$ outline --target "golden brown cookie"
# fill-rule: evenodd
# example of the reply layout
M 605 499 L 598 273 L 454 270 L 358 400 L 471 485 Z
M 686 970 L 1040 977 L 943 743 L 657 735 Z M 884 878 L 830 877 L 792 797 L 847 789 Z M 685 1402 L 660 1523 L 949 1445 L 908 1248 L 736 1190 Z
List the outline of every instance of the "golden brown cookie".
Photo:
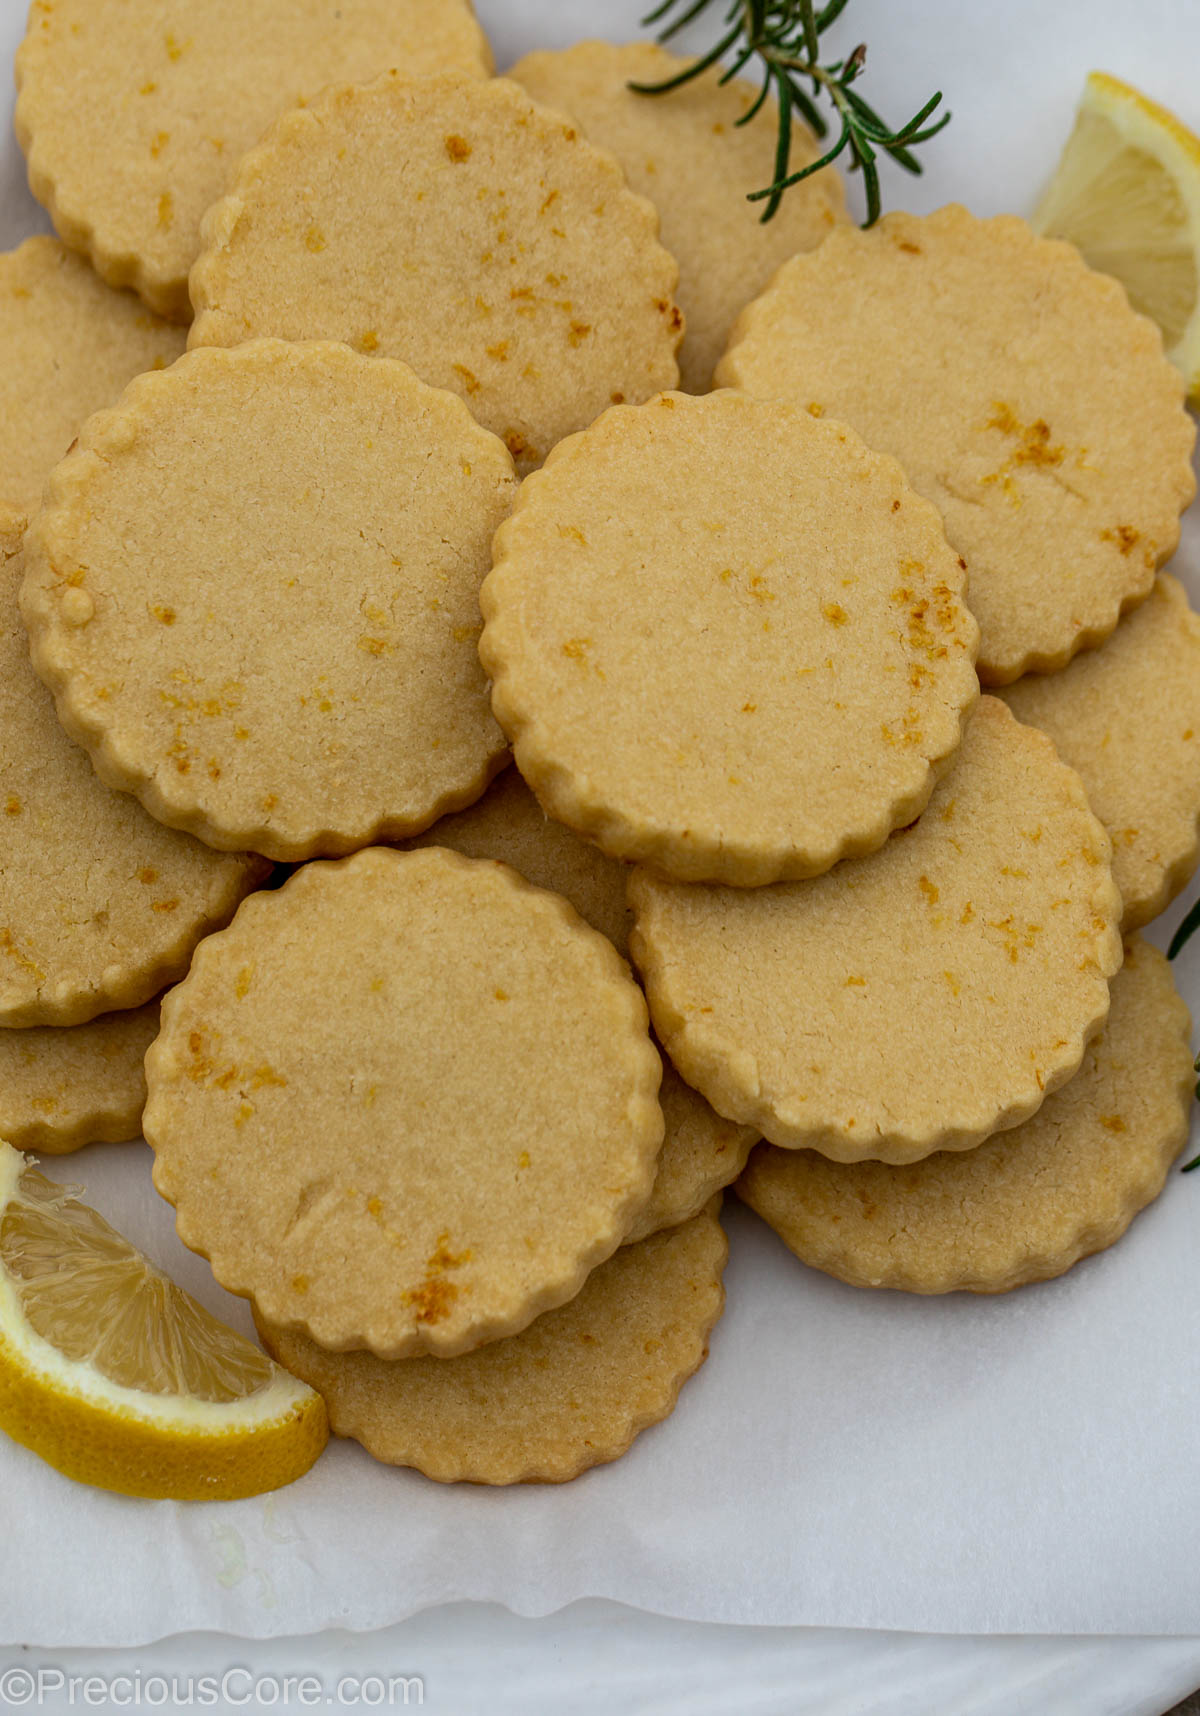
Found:
M 640 400 L 675 383 L 682 318 L 672 299 L 678 267 L 658 242 L 655 210 L 629 190 L 614 157 L 586 142 L 564 117 L 536 105 L 509 80 L 478 81 L 451 76 L 411 81 L 387 74 L 367 87 L 330 87 L 308 108 L 287 113 L 241 162 L 229 196 L 210 210 L 190 288 L 196 310 L 191 345 L 233 345 L 258 334 L 342 339 L 361 351 L 404 359 L 427 382 L 460 393 L 478 420 L 505 440 L 520 470 L 538 464 L 561 437 L 582 427 L 614 399 Z
M 539 1317 L 524 1332 L 453 1360 L 422 1356 L 391 1364 L 364 1352 L 331 1352 L 256 1315 L 260 1335 L 274 1358 L 325 1396 L 334 1433 L 355 1438 L 379 1461 L 417 1468 L 435 1480 L 497 1484 L 568 1481 L 589 1467 L 619 1458 L 641 1431 L 671 1414 L 683 1384 L 707 1356 L 709 1335 L 723 1308 L 722 1274 L 728 1250 L 714 1204 L 686 1224 L 624 1248 L 592 1274 L 573 1301 Z
M 1049 1097 L 1035 1117 L 964 1154 L 937 1154 L 903 1168 L 876 1162 L 834 1163 L 815 1153 L 759 1147 L 736 1189 L 803 1261 L 852 1284 L 931 1294 L 960 1289 L 990 1294 L 1061 1274 L 1081 1258 L 1115 1243 L 1137 1212 L 1161 1192 L 1171 1162 L 1187 1139 L 1194 1081 L 1187 1010 L 1175 990 L 1168 963 L 1155 948 L 1135 937 L 1113 982 L 1110 1017 L 1073 1080 Z
M 408 846 L 443 846 L 472 858 L 495 858 L 510 865 L 534 885 L 563 895 L 590 925 L 608 937 L 622 954 L 627 954 L 626 868 L 545 815 L 515 768 L 505 770 L 478 802 L 460 813 L 446 817 Z M 651 1195 L 627 1235 L 626 1243 L 690 1218 L 739 1173 L 758 1133 L 719 1117 L 703 1097 L 684 1083 L 669 1062 L 664 1062 L 659 1099 L 664 1114 L 665 1132 Z
M 146 1052 L 159 1030 L 159 1005 L 156 1000 L 140 1008 L 105 1014 L 83 1025 L 0 1031 L 0 1136 L 18 1150 L 58 1155 L 95 1142 L 125 1142 L 139 1136 L 146 1091 L 143 1062 Z
M 603 934 L 627 957 L 629 916 L 626 904 L 626 867 L 547 816 L 515 768 L 505 768 L 480 799 L 466 809 L 442 818 L 409 846 L 443 846 L 472 858 L 500 859 L 535 885 L 563 895 L 589 924 Z
M 631 1225 L 624 1242 L 629 1245 L 663 1229 L 674 1227 L 698 1214 L 712 1197 L 737 1178 L 759 1136 L 757 1131 L 722 1118 L 698 1092 L 685 1083 L 665 1056 L 659 1098 L 664 1117 L 665 1133 L 650 1197 Z
M 937 1150 L 961 1150 L 1028 1118 L 1077 1068 L 1108 1013 L 1110 979 L 1121 963 L 1120 901 L 1111 876 L 1109 839 L 1089 808 L 1078 776 L 1060 762 L 1045 736 L 1016 722 L 1001 702 L 985 696 L 970 719 L 960 752 L 920 820 L 868 858 L 848 861 L 817 880 L 752 891 L 682 885 L 640 868 L 631 874 L 632 954 L 643 975 L 656 1029 L 676 1065 L 722 1114 L 754 1126 L 778 1146 L 816 1149 L 836 1160 L 915 1161 Z
M 910 490 L 895 462 L 872 453 L 844 426 L 818 422 L 799 408 L 725 391 L 694 399 L 677 393 L 611 412 L 555 450 L 544 469 L 525 482 L 512 516 L 496 535 L 494 568 L 483 584 L 480 658 L 491 677 L 493 710 L 513 744 L 518 766 L 547 811 L 616 857 L 640 859 L 684 880 L 716 880 L 744 886 L 818 874 L 845 856 L 871 851 L 919 813 L 958 743 L 963 719 L 978 694 L 973 662 L 978 629 L 963 602 L 964 574 L 933 509 Z
M 660 213 L 662 240 L 680 264 L 679 302 L 688 328 L 679 355 L 682 389 L 693 394 L 706 391 L 737 314 L 791 255 L 813 249 L 845 215 L 842 182 L 832 167 L 792 187 L 769 223 L 761 220 L 763 205 L 746 198 L 774 181 L 778 114 L 774 100 L 767 100 L 748 124 L 744 118 L 758 98 L 758 88 L 743 80 L 722 83 L 723 67 L 715 67 L 670 93 L 646 96 L 629 88 L 631 83 L 655 84 L 679 75 L 689 62 L 653 43 L 585 41 L 559 51 L 533 52 L 507 73 L 539 102 L 573 115 L 591 140 L 616 155 L 633 189 L 653 202 Z M 797 118 L 793 120 L 791 170 L 817 157 L 816 140 Z
M 68 449 L 85 418 L 114 401 L 135 374 L 173 362 L 184 350 L 184 334 L 155 317 L 132 295 L 111 290 L 80 260 L 54 239 L 38 235 L 0 257 L 0 529 L 0 535 L 20 535 L 38 505 L 47 474 Z
M 267 1322 L 294 1328 L 333 1350 L 364 1346 L 386 1359 L 426 1352 L 449 1357 L 517 1330 L 577 1293 L 589 1271 L 616 1249 L 648 1196 L 664 1126 L 656 1095 L 661 1074 L 641 995 L 617 953 L 560 898 L 532 887 L 507 867 L 436 849 L 400 854 L 377 847 L 337 863 L 307 865 L 277 891 L 250 900 L 228 931 L 202 944 L 186 980 L 164 1000 L 162 1033 L 147 1056 L 146 1137 L 156 1151 L 155 1184 L 176 1208 L 180 1238 L 207 1257 L 223 1286 L 254 1298 Z
M 427 387 L 403 364 L 365 358 L 338 344 L 268 341 L 190 353 L 164 374 L 140 377 L 113 410 L 90 419 L 73 454 L 53 473 L 44 507 L 27 536 L 23 608 L 37 670 L 56 696 L 60 718 L 108 785 L 136 795 L 155 818 L 227 851 L 251 848 L 279 861 L 335 854 L 414 832 L 478 796 L 506 754 L 477 655 L 479 585 L 490 564 L 490 540 L 516 492 L 511 458 L 454 395 Z
M 1003 692 L 1017 719 L 1046 731 L 1064 760 L 1080 773 L 1092 808 L 1108 829 L 1113 845 L 1113 875 L 1122 897 L 1126 930 L 1142 926 L 1163 910 L 1188 882 L 1200 856 L 1200 618 L 1190 608 L 1183 587 L 1163 573 L 1147 601 L 1126 617 L 1102 647 L 1079 656 L 1057 675 L 1024 678 Z
M 66 737 L 56 717 L 52 698 L 34 673 L 17 601 L 22 559 L 16 540 L 0 538 L 0 827 L 3 831 L 3 861 L 0 865 L 0 1026 L 79 1025 L 105 1012 L 139 1006 L 185 973 L 196 941 L 229 920 L 241 898 L 270 872 L 265 861 L 243 854 L 217 854 L 187 835 L 163 828 L 134 800 L 101 784 L 84 752 Z
M 719 383 L 792 400 L 853 425 L 869 444 L 898 458 L 914 487 L 943 512 L 948 539 L 969 564 L 971 606 L 981 625 L 979 672 L 985 683 L 1006 684 L 1027 671 L 1052 671 L 1110 634 L 1123 611 L 1148 596 L 1156 570 L 1177 547 L 1179 515 L 1196 491 L 1190 461 L 1196 431 L 1183 406 L 1183 381 L 1165 358 L 1158 329 L 1133 311 L 1116 281 L 1088 269 L 1073 246 L 1038 238 L 1015 216 L 980 221 L 953 204 L 925 218 L 892 213 L 868 231 L 839 227 L 818 251 L 784 265 L 764 294 L 743 312 L 717 373 Z
M 491 70 L 491 55 L 467 0 L 338 0 L 338 4 L 296 5 L 293 0 L 214 0 L 123 0 L 115 7 L 98 7 L 93 0 L 33 0 L 26 37 L 16 56 L 16 132 L 27 157 L 31 188 L 68 244 L 87 255 L 102 277 L 115 285 L 133 285 L 158 312 L 184 322 L 191 319 L 186 277 L 198 250 L 201 215 L 224 193 L 236 162 L 275 117 L 333 81 L 365 82 L 396 66 L 415 76 L 453 69 L 483 77 Z

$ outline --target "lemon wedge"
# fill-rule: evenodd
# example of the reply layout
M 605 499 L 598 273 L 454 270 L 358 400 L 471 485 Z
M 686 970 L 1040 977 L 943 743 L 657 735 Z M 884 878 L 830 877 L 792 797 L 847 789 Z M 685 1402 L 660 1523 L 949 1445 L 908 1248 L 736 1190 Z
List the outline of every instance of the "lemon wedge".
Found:
M 9 1145 L 0 1141 L 0 1428 L 73 1479 L 129 1495 L 177 1499 L 229 1499 L 261 1493 L 289 1483 L 311 1467 L 328 1439 L 327 1414 L 321 1398 L 266 1357 L 258 1347 L 218 1321 L 65 1187 L 46 1179 Z
M 1133 307 L 1153 319 L 1161 329 L 1167 354 L 1182 372 L 1193 400 L 1200 396 L 1200 140 L 1170 113 L 1129 85 L 1105 73 L 1094 72 L 1088 77 L 1072 133 L 1031 223 L 1041 233 L 1073 242 L 1091 266 L 1116 277 L 1125 286 Z

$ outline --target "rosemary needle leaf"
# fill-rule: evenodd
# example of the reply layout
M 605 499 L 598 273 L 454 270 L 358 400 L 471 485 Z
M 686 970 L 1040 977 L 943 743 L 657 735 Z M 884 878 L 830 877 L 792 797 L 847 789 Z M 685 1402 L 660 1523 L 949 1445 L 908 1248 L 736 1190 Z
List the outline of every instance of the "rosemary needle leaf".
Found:
M 665 41 L 670 39 L 682 30 L 685 26 L 706 9 L 709 0 L 693 0 L 692 4 L 684 9 L 680 16 L 666 26 L 660 33 L 659 40 Z
M 777 133 L 773 181 L 748 199 L 765 202 L 763 221 L 773 218 L 786 191 L 849 150 L 852 167 L 862 170 L 867 208 L 866 226 L 874 224 L 882 210 L 877 154 L 880 149 L 911 174 L 922 171 L 911 150 L 935 136 L 950 121 L 948 112 L 926 125 L 943 98 L 940 91 L 926 101 L 907 123 L 896 131 L 852 87 L 865 71 L 868 50 L 862 42 L 842 59 L 821 64 L 820 37 L 845 12 L 850 0 L 828 0 L 818 8 L 814 0 L 731 0 L 723 9 L 724 28 L 717 43 L 675 75 L 656 83 L 630 83 L 631 90 L 644 95 L 666 94 L 697 77 L 729 55 L 733 62 L 719 80 L 726 83 L 758 55 L 765 73 L 757 99 L 737 123 L 743 126 L 759 113 L 772 89 L 777 94 Z M 823 97 L 833 106 L 842 125 L 836 143 L 817 160 L 793 172 L 790 167 L 796 114 L 821 139 L 830 129 L 816 102 Z M 715 0 L 663 0 L 642 20 L 645 26 L 659 26 L 658 39 L 664 43 L 711 8 Z
M 644 85 L 633 81 L 629 86 L 635 93 L 648 94 L 659 94 L 666 93 L 690 81 L 717 62 L 738 38 L 739 30 L 736 26 L 702 57 L 689 63 L 679 74 L 658 84 Z M 706 5 L 709 0 L 702 0 Z
M 1174 959 L 1200 927 L 1200 897 L 1193 904 L 1178 927 L 1169 945 L 1167 958 Z
M 747 110 L 735 123 L 739 126 L 747 124 L 756 116 L 768 98 L 771 90 L 772 80 L 771 74 L 768 68 L 758 95 L 755 100 Z
M 773 185 L 749 194 L 747 201 L 757 201 L 771 197 L 776 190 L 782 191 L 812 175 L 836 159 L 850 142 L 849 132 L 844 129 L 836 143 L 820 157 L 790 175 L 778 186 Z

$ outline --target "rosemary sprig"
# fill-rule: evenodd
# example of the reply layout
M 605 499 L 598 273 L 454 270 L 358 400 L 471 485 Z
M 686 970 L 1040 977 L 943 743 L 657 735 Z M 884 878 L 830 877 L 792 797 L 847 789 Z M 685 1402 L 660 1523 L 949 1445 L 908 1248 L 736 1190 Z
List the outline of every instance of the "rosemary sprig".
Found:
M 1173 960 L 1200 927 L 1200 897 L 1193 904 L 1179 925 L 1169 945 L 1168 958 Z
M 1200 898 L 1198 898 L 1185 915 L 1172 938 L 1168 948 L 1168 958 L 1173 960 L 1200 927 Z M 1200 1154 L 1182 1166 L 1181 1172 L 1190 1172 L 1200 1167 Z M 1196 1098 L 1200 1101 L 1200 1055 L 1197 1055 L 1194 1065 L 1198 1078 L 1196 1089 Z
M 937 91 L 900 129 L 892 130 L 854 87 L 866 65 L 867 45 L 861 42 L 844 59 L 821 65 L 819 36 L 844 12 L 849 0 L 827 0 L 819 7 L 811 0 L 728 0 L 719 40 L 677 75 L 656 84 L 631 83 L 630 88 L 643 95 L 665 94 L 705 72 L 728 55 L 731 61 L 720 80 L 724 84 L 739 74 L 756 55 L 762 63 L 762 83 L 757 99 L 737 123 L 742 126 L 754 118 L 773 91 L 777 99 L 778 129 L 773 182 L 748 198 L 766 203 L 761 220 L 770 221 L 787 190 L 849 151 L 851 170 L 862 170 L 867 206 L 865 226 L 873 226 L 882 209 L 877 155 L 881 150 L 908 172 L 919 175 L 923 168 L 911 151 L 941 131 L 952 116 L 947 112 L 928 124 L 943 95 Z M 832 104 L 840 125 L 836 139 L 819 158 L 795 171 L 790 170 L 794 115 L 798 113 L 819 138 L 827 138 L 830 126 L 816 102 L 824 95 Z M 657 39 L 664 43 L 710 8 L 714 0 L 664 0 L 642 20 L 644 26 L 661 24 Z

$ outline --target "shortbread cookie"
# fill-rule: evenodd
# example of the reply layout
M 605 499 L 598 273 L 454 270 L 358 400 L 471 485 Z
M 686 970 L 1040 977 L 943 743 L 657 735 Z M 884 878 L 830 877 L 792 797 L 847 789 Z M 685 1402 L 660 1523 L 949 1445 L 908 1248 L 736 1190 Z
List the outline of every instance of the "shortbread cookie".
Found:
M 963 1289 L 990 1294 L 1061 1274 L 1081 1258 L 1115 1243 L 1138 1212 L 1161 1192 L 1171 1162 L 1187 1139 L 1194 1081 L 1187 1009 L 1175 990 L 1168 963 L 1154 947 L 1135 938 L 1127 947 L 1125 965 L 1113 981 L 1109 1021 L 1070 1083 L 1049 1097 L 1034 1118 L 964 1154 L 941 1153 L 902 1168 L 875 1162 L 836 1164 L 813 1152 L 759 1147 L 736 1188 L 743 1199 L 773 1227 L 801 1260 L 855 1285 L 894 1288 L 929 1294 Z
M 564 900 L 529 885 L 506 866 L 433 849 L 401 854 L 376 848 L 336 864 L 313 864 L 248 903 L 229 930 L 202 945 L 186 980 L 164 1000 L 162 1033 L 147 1056 L 146 1136 L 156 1151 L 155 1185 L 176 1207 L 180 1238 L 208 1257 L 222 1285 L 253 1298 L 268 1322 L 295 1328 L 330 1349 L 365 1347 L 388 1359 L 426 1351 L 448 1357 L 518 1330 L 577 1292 L 590 1270 L 617 1249 L 649 1193 L 664 1126 L 656 1095 L 661 1074 L 641 995 L 617 953 Z
M 586 142 L 564 117 L 538 106 L 514 82 L 446 77 L 413 82 L 387 75 L 366 88 L 330 88 L 311 107 L 285 115 L 241 164 L 230 195 L 205 218 L 203 252 L 190 280 L 197 316 L 190 343 L 233 345 L 257 334 L 342 339 L 361 351 L 404 359 L 429 383 L 460 393 L 477 419 L 504 439 L 521 470 L 539 463 L 559 439 L 586 424 L 614 399 L 640 400 L 675 383 L 682 318 L 672 299 L 678 267 L 657 240 L 657 216 L 649 203 L 631 193 L 614 158 Z
M 1088 269 L 1073 246 L 1038 238 L 1015 216 L 978 221 L 957 205 L 927 217 L 889 214 L 872 229 L 838 228 L 818 251 L 784 265 L 766 292 L 743 312 L 717 380 L 768 397 L 785 397 L 853 425 L 869 444 L 898 458 L 913 485 L 943 512 L 948 539 L 969 563 L 971 605 L 982 627 L 978 669 L 985 683 L 1004 684 L 1029 671 L 1051 671 L 1110 634 L 1123 610 L 1144 599 L 1179 539 L 1178 516 L 1196 491 L 1190 461 L 1196 431 L 1184 408 L 1184 383 L 1164 355 L 1157 327 L 1132 310 L 1120 284 Z
M 759 88 L 743 80 L 721 83 L 724 67 L 716 67 L 669 93 L 648 96 L 630 89 L 630 83 L 655 84 L 679 75 L 689 62 L 648 41 L 619 45 L 589 40 L 559 51 L 531 53 L 508 72 L 538 101 L 573 115 L 589 138 L 617 156 L 633 189 L 653 201 L 660 213 L 662 240 L 680 264 L 679 300 L 688 328 L 679 355 L 682 388 L 693 393 L 706 391 L 737 314 L 788 257 L 815 247 L 845 214 L 842 181 L 831 167 L 790 189 L 770 222 L 762 222 L 763 204 L 746 198 L 774 181 L 778 117 L 775 101 L 767 100 L 748 124 L 742 121 L 758 100 Z M 793 119 L 791 168 L 794 172 L 819 154 L 815 138 L 798 119 Z
M 27 157 L 30 185 L 68 244 L 87 255 L 99 273 L 114 285 L 133 285 L 158 312 L 186 322 L 190 317 L 186 276 L 198 250 L 200 216 L 226 190 L 234 165 L 277 115 L 334 81 L 363 82 L 397 66 L 415 77 L 454 68 L 483 78 L 492 69 L 490 51 L 466 0 L 338 0 L 337 6 L 273 0 L 123 0 L 115 7 L 99 7 L 91 0 L 33 0 L 26 37 L 16 56 L 16 132 Z
M 516 770 L 508 768 L 474 806 L 442 820 L 410 846 L 444 846 L 470 857 L 500 859 L 535 885 L 563 895 L 591 926 L 607 936 L 623 955 L 627 953 L 626 867 L 546 816 Z M 723 1118 L 665 1062 L 659 1097 L 666 1125 L 651 1195 L 627 1236 L 626 1243 L 690 1218 L 739 1173 L 758 1134 Z
M 53 700 L 32 669 L 17 600 L 22 558 L 15 539 L 0 539 L 0 830 L 0 1026 L 78 1025 L 110 1010 L 138 1007 L 183 975 L 199 937 L 227 922 L 243 895 L 265 877 L 269 865 L 243 854 L 217 854 L 190 836 L 163 828 L 134 800 L 101 784 L 83 751 L 65 735 L 55 715 Z
M 563 895 L 587 922 L 607 937 L 624 957 L 628 955 L 629 915 L 626 902 L 627 866 L 610 858 L 545 813 L 515 767 L 503 771 L 480 799 L 462 812 L 444 817 L 411 845 L 447 847 L 471 858 L 500 859 L 537 886 Z
M 870 857 L 850 861 L 814 881 L 751 891 L 680 885 L 641 868 L 631 874 L 632 953 L 644 976 L 654 1024 L 677 1067 L 723 1114 L 755 1126 L 776 1145 L 815 1148 L 836 1160 L 915 1161 L 937 1150 L 962 1150 L 1028 1118 L 1077 1068 L 1108 1013 L 1109 980 L 1121 964 L 1120 901 L 1111 876 L 1109 839 L 1089 808 L 1078 776 L 1059 761 L 1047 737 L 1016 722 L 1001 701 L 983 697 L 970 720 L 959 755 L 919 821 Z
M 669 393 L 639 408 L 616 409 L 554 451 L 545 468 L 524 485 L 513 515 L 496 535 L 495 564 L 482 589 L 481 659 L 492 679 L 493 710 L 514 745 L 518 767 L 548 812 L 617 857 L 644 860 L 681 879 L 755 885 L 821 873 L 846 855 L 869 852 L 918 814 L 955 749 L 978 688 L 973 665 L 978 630 L 963 601 L 964 573 L 933 509 L 910 490 L 894 460 L 871 453 L 845 426 L 818 422 L 798 407 L 724 392 L 697 399 Z
M 625 1236 L 627 1244 L 690 1219 L 703 1209 L 710 1199 L 736 1179 L 760 1135 L 755 1129 L 726 1120 L 696 1091 L 685 1083 L 665 1057 L 659 1099 L 664 1118 L 665 1133 L 650 1197 Z
M 1146 924 L 1166 907 L 1191 878 L 1200 856 L 1200 618 L 1190 609 L 1183 587 L 1164 573 L 1145 603 L 1125 618 L 1106 644 L 1077 658 L 1060 674 L 1025 678 L 1006 690 L 1004 696 L 1017 718 L 1050 734 L 1062 758 L 1079 772 L 1093 810 L 1108 829 L 1113 845 L 1113 875 L 1122 897 L 1126 930 Z
M 227 851 L 249 848 L 281 862 L 346 851 L 412 833 L 477 797 L 507 754 L 477 655 L 479 585 L 491 562 L 490 543 L 517 487 L 509 454 L 453 394 L 427 387 L 404 364 L 361 357 L 342 345 L 264 340 L 233 349 L 192 351 L 166 373 L 137 379 L 115 409 L 91 419 L 71 456 L 55 472 L 27 541 L 23 606 L 37 670 L 55 694 L 60 718 L 109 785 L 134 794 L 157 819 Z
M 155 1001 L 139 1008 L 105 1014 L 84 1025 L 0 1031 L 0 1136 L 19 1150 L 62 1155 L 92 1142 L 123 1142 L 139 1137 L 146 1092 L 143 1059 L 159 1028 L 159 1004 Z
M 709 1336 L 724 1306 L 722 1276 L 728 1249 L 714 1206 L 685 1225 L 625 1248 L 593 1273 L 573 1301 L 547 1313 L 519 1334 L 452 1361 L 425 1356 L 391 1364 L 365 1352 L 327 1352 L 308 1339 L 255 1318 L 269 1353 L 325 1397 L 334 1433 L 357 1439 L 377 1460 L 416 1468 L 437 1481 L 499 1484 L 565 1481 L 623 1454 L 640 1432 L 671 1414 L 683 1384 L 707 1356 Z
M 116 292 L 104 285 L 86 265 L 53 238 L 39 236 L 0 256 L 0 524 L 0 536 L 20 535 L 38 505 L 48 472 L 63 457 L 86 417 L 113 402 L 135 374 L 173 362 L 184 351 L 185 335 L 155 317 L 131 294 Z

